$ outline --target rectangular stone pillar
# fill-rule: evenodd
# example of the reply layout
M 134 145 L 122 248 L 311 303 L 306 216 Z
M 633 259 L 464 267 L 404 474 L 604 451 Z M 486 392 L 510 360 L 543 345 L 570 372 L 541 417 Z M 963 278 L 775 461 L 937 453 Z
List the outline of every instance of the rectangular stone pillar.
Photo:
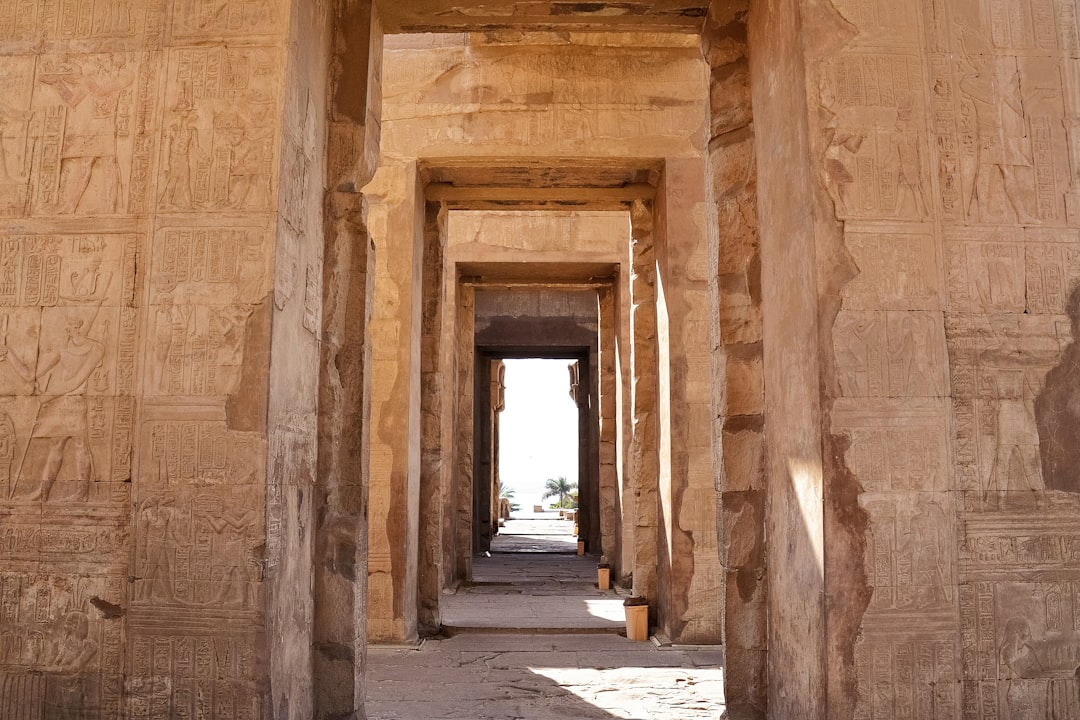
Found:
M 629 456 L 629 484 L 634 496 L 633 513 L 633 595 L 649 598 L 651 620 L 655 621 L 657 593 L 657 573 L 659 450 L 660 436 L 658 423 L 659 403 L 655 252 L 653 235 L 654 221 L 651 204 L 635 200 L 631 210 L 630 276 L 631 330 L 630 388 L 632 421 Z
M 766 707 L 766 634 L 767 626 L 764 517 L 765 507 L 764 474 L 761 284 L 761 263 L 758 245 L 757 170 L 755 158 L 745 13 L 750 4 L 744 0 L 714 0 L 702 36 L 702 49 L 710 67 L 710 99 L 711 131 L 707 166 L 710 213 L 709 281 L 712 351 L 713 446 L 716 487 L 722 509 L 718 524 L 720 562 L 724 571 L 723 598 L 720 604 L 724 631 L 726 709 L 733 719 L 760 716 Z
M 420 468 L 420 382 L 421 292 L 424 203 L 418 185 L 416 163 L 400 164 L 384 163 L 365 190 L 368 227 L 377 251 L 375 295 L 378 299 L 371 318 L 372 360 L 372 388 L 369 505 L 369 558 L 368 639 L 373 642 L 415 642 L 417 638 L 418 508 Z
M 474 449 L 473 408 L 475 401 L 474 377 L 475 371 L 475 286 L 459 283 L 455 277 L 455 363 L 455 415 L 454 460 L 455 472 L 451 501 L 453 510 L 451 526 L 454 534 L 454 577 L 466 580 L 471 579 L 473 544 L 472 530 L 473 516 L 473 457 Z
M 327 48 L 332 56 L 323 59 L 324 72 L 328 72 L 325 186 L 330 188 L 323 207 L 323 222 L 326 228 L 321 289 L 324 302 L 320 328 L 321 352 L 318 405 L 318 470 L 314 492 L 313 611 L 311 637 L 314 717 L 320 720 L 363 714 L 367 599 L 367 509 L 369 426 L 371 391 L 369 325 L 373 304 L 375 252 L 366 229 L 362 196 L 357 191 L 373 175 L 380 136 L 382 34 L 377 11 L 370 0 L 337 0 L 331 9 L 333 36 L 317 46 Z M 297 45 L 313 44 L 314 36 L 299 36 Z M 347 66 L 351 71 L 345 76 L 336 73 Z M 309 218 L 307 227 L 315 226 L 315 218 Z
M 712 378 L 708 284 L 708 242 L 706 238 L 704 168 L 699 160 L 668 159 L 658 193 L 656 241 L 660 367 L 661 503 L 660 607 L 664 633 L 675 643 L 719 644 L 722 640 L 721 608 L 724 580 L 719 561 L 717 538 L 717 493 L 714 481 L 711 428 L 713 413 L 711 392 Z
M 339 717 L 363 707 L 366 634 L 367 583 L 367 495 L 369 428 L 371 385 L 371 350 L 367 333 L 373 302 L 375 253 L 363 225 L 362 196 L 354 193 L 333 193 L 327 201 L 328 231 L 324 277 L 325 297 L 319 405 L 319 475 L 315 494 L 316 520 L 313 649 L 315 715 L 318 719 Z
M 799 2 L 791 0 L 753 4 L 749 19 L 750 72 L 752 81 L 756 155 L 758 159 L 765 399 L 765 468 L 768 599 L 768 717 L 826 720 L 826 665 L 824 611 L 824 555 L 820 379 L 813 188 L 816 181 L 808 166 L 809 144 Z
M 599 488 L 600 554 L 613 564 L 619 561 L 620 532 L 622 523 L 618 460 L 618 420 L 619 404 L 617 395 L 619 387 L 617 353 L 616 300 L 618 296 L 617 287 L 605 286 L 598 290 L 599 321 L 600 325 L 598 358 L 599 374 L 598 410 L 599 422 Z M 613 566 L 613 577 L 618 578 L 619 567 Z
M 438 609 L 439 597 L 447 575 L 444 530 L 446 522 L 446 487 L 451 466 L 446 449 L 451 446 L 451 414 L 447 410 L 454 405 L 450 392 L 453 383 L 447 383 L 447 353 L 444 346 L 449 338 L 444 334 L 445 296 L 446 211 L 440 204 L 428 202 L 425 208 L 422 305 L 421 371 L 421 466 L 419 512 L 420 540 L 418 550 L 419 556 L 418 619 L 420 630 L 425 633 L 437 632 L 441 622 Z
M 473 391 L 475 396 L 472 429 L 474 444 L 472 494 L 472 530 L 471 535 L 473 554 L 489 552 L 493 532 L 492 523 L 494 519 L 491 514 L 493 439 L 492 375 L 494 362 L 490 353 L 477 353 Z

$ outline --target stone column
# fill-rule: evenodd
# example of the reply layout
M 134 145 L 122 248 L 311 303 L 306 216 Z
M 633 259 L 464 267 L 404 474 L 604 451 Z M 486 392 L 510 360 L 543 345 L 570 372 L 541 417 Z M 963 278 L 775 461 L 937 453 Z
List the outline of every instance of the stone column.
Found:
M 500 476 L 499 472 L 500 426 L 500 419 L 501 413 L 505 408 L 505 366 L 502 360 L 492 361 L 490 389 L 491 421 L 491 457 L 490 461 L 491 473 L 491 502 L 492 534 L 497 534 L 501 518 L 500 505 Z
M 489 551 L 493 532 L 491 511 L 492 479 L 493 425 L 492 376 L 494 362 L 486 352 L 477 356 L 474 390 L 475 394 L 473 426 L 474 449 L 472 523 L 472 553 L 476 554 Z
M 599 371 L 598 386 L 599 450 L 599 491 L 600 553 L 612 563 L 618 562 L 618 546 L 622 521 L 618 466 L 617 428 L 618 414 L 618 379 L 615 375 L 618 371 L 616 338 L 617 334 L 615 306 L 618 290 L 608 285 L 598 290 L 599 322 L 600 326 L 598 360 Z M 613 577 L 618 577 L 619 568 L 613 566 Z
M 721 606 L 724 579 L 719 561 L 717 539 L 717 493 L 714 480 L 712 446 L 712 374 L 708 286 L 709 246 L 705 232 L 705 174 L 701 161 L 667 160 L 660 189 L 655 236 L 657 268 L 660 382 L 660 503 L 663 511 L 660 568 L 660 607 L 663 631 L 673 642 L 719 644 L 722 640 Z
M 579 528 L 586 541 L 586 551 L 597 555 L 601 544 L 601 530 L 600 505 L 602 501 L 600 489 L 599 460 L 599 406 L 597 400 L 599 385 L 597 376 L 599 365 L 598 351 L 595 346 L 581 362 L 585 368 L 581 378 L 579 405 L 579 436 L 582 440 L 579 451 L 579 488 L 584 484 L 588 492 L 587 502 L 581 497 L 579 489 Z
M 421 465 L 419 511 L 420 528 L 418 586 L 418 620 L 420 631 L 426 634 L 437 632 L 440 626 L 439 599 L 445 576 L 444 560 L 443 526 L 445 522 L 445 485 L 450 464 L 443 459 L 449 457 L 448 409 L 453 403 L 446 387 L 447 372 L 444 348 L 446 338 L 443 327 L 445 290 L 446 212 L 442 205 L 428 202 L 425 209 L 422 302 L 421 373 Z
M 805 80 L 799 19 L 799 2 L 784 0 L 775 4 L 755 4 L 749 20 L 750 69 L 752 81 L 756 155 L 758 159 L 762 293 L 765 406 L 765 469 L 768 600 L 768 718 L 826 719 L 822 459 L 818 320 L 815 251 L 813 190 L 816 181 L 810 171 Z
M 455 560 L 454 579 L 471 580 L 473 544 L 473 455 L 474 451 L 473 408 L 475 401 L 474 375 L 475 371 L 475 287 L 459 283 L 456 286 L 455 352 L 456 398 L 454 452 L 455 475 L 451 500 L 453 509 L 450 525 L 454 530 L 454 544 Z
M 368 637 L 371 642 L 412 642 L 416 640 L 419 484 L 420 468 L 420 392 L 421 284 L 423 199 L 418 186 L 416 165 L 384 162 L 365 190 L 368 226 L 377 251 L 375 302 L 371 323 L 372 355 L 372 390 L 369 508 L 369 580 Z
M 321 346 L 318 398 L 318 470 L 314 494 L 314 535 L 312 649 L 311 655 L 315 719 L 323 720 L 356 714 L 363 718 L 367 597 L 367 512 L 369 424 L 371 396 L 371 349 L 369 325 L 373 303 L 375 254 L 367 230 L 360 188 L 370 180 L 378 157 L 381 80 L 382 35 L 376 10 L 370 1 L 340 0 L 333 6 L 333 39 L 327 45 L 334 61 L 324 60 L 326 68 L 354 68 L 347 77 L 332 75 L 328 91 L 327 194 L 324 209 L 326 233 L 321 282 L 322 291 Z M 296 40 L 302 46 L 312 41 L 308 36 Z
M 657 597 L 657 560 L 658 505 L 657 486 L 659 473 L 658 380 L 657 324 L 656 311 L 656 269 L 653 240 L 653 217 L 651 204 L 636 200 L 631 208 L 630 281 L 631 307 L 631 409 L 632 421 L 629 458 L 629 484 L 634 496 L 633 595 L 647 597 L 653 604 L 650 614 L 654 614 Z
M 733 720 L 758 717 L 766 708 L 766 632 L 767 628 L 764 517 L 765 507 L 764 474 L 761 288 L 761 263 L 758 245 L 757 169 L 754 157 L 754 139 L 745 15 L 749 3 L 744 0 L 717 0 L 712 3 L 702 38 L 703 53 L 710 66 L 710 102 L 711 128 L 707 170 L 711 204 L 709 265 L 710 335 L 713 345 L 714 468 L 721 509 L 718 525 L 719 555 L 724 572 L 721 608 L 724 634 L 726 707 Z
M 327 301 L 324 308 L 319 417 L 319 481 L 316 491 L 315 604 L 313 639 L 316 718 L 335 718 L 363 707 L 367 594 L 367 458 L 370 406 L 370 343 L 366 340 L 374 286 L 374 251 L 367 236 L 357 193 L 335 193 L 329 197 L 328 212 L 330 219 L 324 276 Z

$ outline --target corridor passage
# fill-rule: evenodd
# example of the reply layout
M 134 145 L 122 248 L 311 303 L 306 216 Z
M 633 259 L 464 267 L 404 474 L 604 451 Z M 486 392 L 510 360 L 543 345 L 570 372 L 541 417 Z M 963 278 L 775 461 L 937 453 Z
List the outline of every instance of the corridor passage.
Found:
M 715 650 L 657 648 L 653 642 L 632 642 L 618 635 L 517 633 L 511 634 L 465 633 L 450 638 L 425 641 L 419 650 L 369 648 L 367 708 L 369 720 L 609 720 L 615 718 L 641 720 L 718 720 L 723 712 L 723 683 L 722 652 Z
M 559 512 L 517 513 L 521 518 L 508 520 L 493 541 L 490 557 L 478 556 L 473 559 L 473 581 L 441 596 L 443 633 L 452 634 L 472 630 L 502 631 L 534 631 L 579 633 L 590 632 L 626 633 L 622 597 L 613 589 L 602 591 L 597 589 L 597 556 L 577 556 L 572 520 L 559 519 Z
M 596 585 L 596 556 L 577 557 L 566 533 L 571 523 L 548 516 L 510 520 L 493 543 L 491 557 L 474 557 L 474 582 L 442 595 L 443 636 L 426 640 L 419 649 L 369 647 L 367 711 L 370 720 L 554 720 L 558 719 L 717 720 L 723 711 L 723 654 L 721 648 L 664 647 L 662 638 L 638 643 L 626 639 L 622 590 L 600 591 Z

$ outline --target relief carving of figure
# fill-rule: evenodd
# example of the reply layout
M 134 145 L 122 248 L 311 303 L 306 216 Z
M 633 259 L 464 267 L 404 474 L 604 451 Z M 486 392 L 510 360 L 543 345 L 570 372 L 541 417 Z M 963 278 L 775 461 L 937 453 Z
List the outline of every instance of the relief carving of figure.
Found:
M 214 351 L 214 357 L 222 375 L 221 387 L 217 388 L 219 392 L 232 392 L 239 377 L 239 369 L 243 359 L 243 348 L 248 319 L 252 312 L 252 307 L 244 304 L 231 304 L 213 310 L 209 329 L 210 345 Z
M 895 166 L 897 195 L 893 212 L 895 216 L 912 216 L 925 220 L 929 215 L 928 208 L 922 182 L 922 172 L 918 138 L 911 131 L 911 107 L 898 108 L 896 129 L 891 138 L 891 142 L 895 155 L 893 159 Z
M 841 325 L 841 320 L 837 321 L 836 337 L 837 341 L 837 359 L 840 370 L 841 389 L 846 397 L 861 397 L 873 394 L 876 384 L 874 362 L 874 346 L 878 339 L 878 321 L 871 316 L 863 316 L 848 320 Z
M 1034 417 L 1032 388 L 1025 370 L 1002 371 L 998 375 L 1000 396 L 996 402 L 996 447 L 989 476 L 988 491 L 1032 491 L 1044 489 L 1038 458 L 1039 439 Z M 1019 472 L 1014 471 L 1014 460 L 1019 467 Z
M 111 213 L 120 209 L 123 201 L 122 181 L 117 151 L 117 113 L 120 92 L 134 82 L 134 74 L 126 67 L 117 67 L 117 61 L 110 56 L 109 60 L 91 63 L 87 69 L 75 63 L 64 62 L 43 71 L 39 81 L 53 88 L 68 110 L 65 133 L 60 155 L 59 190 L 56 211 L 70 215 L 78 210 L 97 210 Z M 102 194 L 101 201 L 87 207 L 82 202 L 95 175 L 99 178 L 98 188 Z
M 183 351 L 190 334 L 191 318 L 195 309 L 189 306 L 175 305 L 171 295 L 163 295 L 155 313 L 155 334 L 154 347 L 155 357 L 153 390 L 163 393 L 170 393 L 171 376 L 182 371 Z
M 933 320 L 906 313 L 901 320 L 898 337 L 894 335 L 890 344 L 890 362 L 894 391 L 901 395 L 938 395 L 941 391 L 941 376 L 933 364 L 936 355 L 934 351 L 935 337 Z
M 1010 720 L 1028 720 L 1047 717 L 1047 686 L 1043 681 L 1035 679 L 1044 673 L 1045 665 L 1036 652 L 1028 619 L 1020 617 L 1014 617 L 1006 622 L 999 654 L 1000 662 L 1012 677 L 1007 680 L 1006 697 Z
M 215 119 L 217 130 L 221 132 L 229 150 L 229 168 L 228 206 L 237 209 L 247 209 L 264 207 L 268 199 L 269 183 L 269 165 L 266 161 L 264 132 L 256 128 L 246 126 L 235 113 L 227 113 Z
M 849 215 L 855 210 L 849 195 L 849 189 L 856 179 L 852 166 L 855 158 L 861 147 L 866 135 L 834 125 L 829 130 L 830 137 L 825 151 L 824 166 L 826 186 L 834 202 L 837 215 Z
M 951 522 L 939 503 L 930 500 L 920 493 L 910 516 L 897 524 L 901 535 L 898 554 L 909 563 L 913 593 L 911 600 L 916 607 L 932 607 L 950 603 L 953 598 L 953 566 Z
M 18 110 L 6 105 L 0 99 L 0 186 L 28 186 L 30 177 L 30 160 L 33 152 L 25 146 L 30 142 L 30 123 L 33 113 L 27 110 Z M 17 147 L 22 142 L 24 146 L 20 152 Z M 15 151 L 11 150 L 14 143 Z
M 51 683 L 50 704 L 57 718 L 81 719 L 88 716 L 85 706 L 93 680 L 86 675 L 90 662 L 98 654 L 98 643 L 89 636 L 89 621 L 86 613 L 77 610 L 69 612 L 64 616 L 59 636 L 54 642 L 46 670 L 56 674 Z
M 181 524 L 184 518 L 180 510 L 175 507 L 173 495 L 167 493 L 160 496 L 155 496 L 143 501 L 140 508 L 138 529 L 143 550 L 142 565 L 142 582 L 138 589 L 137 596 L 140 600 L 158 600 L 171 603 L 175 600 L 172 555 L 175 548 L 191 546 L 190 540 L 182 534 Z
M 56 672 L 72 674 L 82 672 L 97 653 L 99 645 L 89 637 L 89 621 L 87 615 L 80 611 L 70 611 L 64 616 L 61 635 L 53 643 L 52 654 L 47 669 Z
M 213 599 L 213 603 L 231 607 L 248 607 L 251 603 L 246 543 L 247 539 L 247 531 L 255 517 L 255 512 L 249 509 L 229 508 L 219 515 L 207 515 L 207 521 L 215 535 L 212 545 L 212 555 L 216 563 L 223 566 L 218 577 L 211 578 L 219 582 L 219 587 Z
M 998 503 L 1010 497 L 1017 499 L 1045 489 L 1039 454 L 1040 439 L 1035 417 L 1034 399 L 1040 388 L 1040 372 L 1055 361 L 1058 355 L 1057 344 L 1037 344 L 1022 336 L 1014 329 L 1006 329 L 1006 336 L 997 346 L 986 349 L 979 356 L 979 365 L 992 372 L 997 384 L 997 396 L 992 402 L 994 417 L 993 453 L 986 474 L 985 502 Z
M 35 469 L 27 462 L 36 445 L 45 445 L 46 457 L 40 468 L 39 485 L 28 495 L 26 499 L 48 501 L 53 486 L 65 462 L 65 451 L 69 444 L 73 444 L 78 490 L 71 499 L 87 500 L 93 472 L 93 459 L 89 445 L 88 426 L 88 407 L 85 395 L 88 380 L 104 360 L 105 348 L 103 343 L 88 336 L 89 323 L 79 318 L 70 318 L 66 325 L 66 343 L 61 347 L 42 354 L 33 369 L 5 344 L 0 347 L 0 362 L 7 361 L 14 371 L 28 383 L 34 383 L 41 400 L 16 482 Z
M 1003 74 L 997 64 L 997 55 L 976 32 L 965 29 L 962 42 L 964 58 L 959 86 L 973 109 L 977 142 L 977 151 L 972 190 L 966 202 L 969 215 L 986 220 L 1001 216 L 996 207 L 1007 206 L 1021 224 L 1038 220 L 1026 210 L 1026 199 L 1034 184 L 1031 176 L 1033 159 L 1024 105 L 1034 97 L 1047 91 L 1039 87 L 1026 96 L 1021 92 L 1019 68 L 1014 64 Z
M 199 172 L 200 165 L 209 162 L 209 157 L 201 145 L 197 124 L 198 116 L 196 110 L 185 98 L 175 105 L 176 117 L 166 130 L 164 138 L 164 173 L 166 184 L 160 199 L 162 207 L 173 209 L 193 209 L 197 204 L 193 187 Z
M 7 484 L 11 478 L 11 467 L 15 458 L 16 440 L 13 424 L 10 417 L 7 413 L 0 412 L 0 483 Z

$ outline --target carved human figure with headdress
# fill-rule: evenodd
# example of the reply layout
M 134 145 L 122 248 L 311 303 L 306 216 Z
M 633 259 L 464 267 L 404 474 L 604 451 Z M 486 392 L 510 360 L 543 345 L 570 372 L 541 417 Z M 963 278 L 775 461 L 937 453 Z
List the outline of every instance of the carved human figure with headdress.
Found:
M 88 408 L 85 394 L 88 379 L 104 360 L 105 348 L 103 343 L 88 336 L 88 323 L 80 318 L 69 318 L 65 326 L 66 340 L 63 346 L 44 353 L 38 357 L 36 367 L 32 368 L 6 345 L 0 346 L 0 362 L 6 362 L 26 382 L 35 384 L 37 393 L 42 399 L 32 429 L 26 453 L 35 445 L 46 445 L 46 459 L 41 466 L 39 486 L 26 498 L 47 500 L 63 465 L 67 446 L 73 443 L 78 491 L 75 499 L 86 500 L 94 467 L 88 436 Z M 25 475 L 27 470 L 25 456 L 19 475 Z
M 193 190 L 194 183 L 198 175 L 200 163 L 208 162 L 209 158 L 201 145 L 197 124 L 198 116 L 194 107 L 187 99 L 183 99 L 174 106 L 175 118 L 167 127 L 164 136 L 164 173 L 166 184 L 160 199 L 162 205 L 167 208 L 176 209 L 191 209 L 197 204 Z
M 39 78 L 41 83 L 50 86 L 67 108 L 68 117 L 60 155 L 59 191 L 56 209 L 61 213 L 70 214 L 78 211 L 93 177 L 98 174 L 104 196 L 96 207 L 106 212 L 116 212 L 122 204 L 122 183 L 117 151 L 117 113 L 120 92 L 134 82 L 135 76 L 127 67 L 117 67 L 117 61 L 110 57 L 84 66 L 77 62 L 61 62 L 45 68 Z

